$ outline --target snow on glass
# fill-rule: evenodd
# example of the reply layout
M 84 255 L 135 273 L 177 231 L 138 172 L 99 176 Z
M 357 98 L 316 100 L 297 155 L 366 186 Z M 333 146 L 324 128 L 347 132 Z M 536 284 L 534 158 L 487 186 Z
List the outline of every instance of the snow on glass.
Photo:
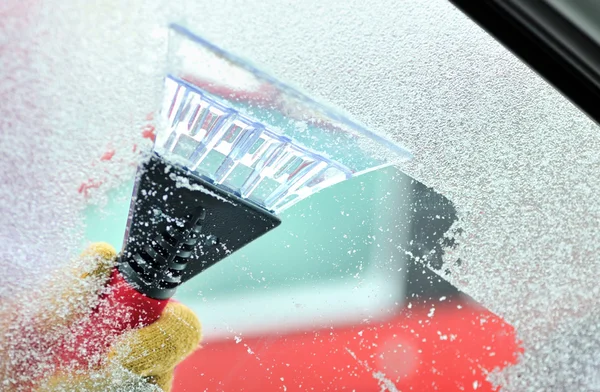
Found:
M 28 10 L 28 2 L 12 0 L 0 5 L 2 46 L 1 63 L 0 150 L 1 154 L 0 224 L 0 313 L 12 315 L 2 318 L 4 337 L 11 356 L 0 361 L 2 385 L 24 381 L 17 369 L 31 357 L 33 377 L 52 370 L 51 353 L 38 351 L 28 338 L 35 325 L 91 305 L 87 294 L 94 282 L 82 283 L 81 294 L 65 302 L 52 303 L 62 288 L 77 286 L 63 269 L 71 265 L 85 240 L 82 211 L 90 204 L 105 204 L 108 190 L 132 178 L 140 149 L 147 148 L 154 133 L 152 120 L 146 116 L 156 108 L 163 74 L 161 70 L 168 21 L 187 19 L 198 26 L 199 32 L 223 46 L 271 67 L 277 74 L 337 104 L 411 149 L 416 158 L 401 169 L 448 197 L 458 208 L 459 220 L 454 231 L 458 246 L 445 252 L 445 277 L 517 328 L 525 350 L 518 364 L 489 376 L 506 390 L 589 390 L 598 389 L 598 301 L 598 223 L 600 208 L 594 197 L 599 193 L 600 139 L 597 126 L 447 2 L 407 0 L 400 6 L 388 2 L 334 1 L 318 5 L 269 1 L 244 6 L 228 1 L 216 7 L 207 2 L 107 1 L 76 5 L 43 0 Z M 47 339 L 52 342 L 65 332 L 57 327 Z M 130 388 L 152 388 L 132 379 Z M 389 377 L 374 373 L 386 389 Z

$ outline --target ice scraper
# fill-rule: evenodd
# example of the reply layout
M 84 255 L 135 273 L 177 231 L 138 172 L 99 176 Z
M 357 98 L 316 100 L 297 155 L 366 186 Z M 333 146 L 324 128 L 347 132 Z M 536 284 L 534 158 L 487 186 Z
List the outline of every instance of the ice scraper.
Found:
M 151 323 L 159 317 L 164 307 L 180 285 L 280 224 L 280 213 L 297 202 L 325 188 L 363 173 L 410 158 L 408 151 L 379 135 L 350 120 L 344 115 L 323 105 L 177 25 L 170 26 L 167 75 L 164 80 L 164 98 L 160 112 L 161 117 L 153 150 L 138 170 L 123 249 L 112 276 L 105 299 L 95 313 L 86 339 L 90 343 L 106 336 Z

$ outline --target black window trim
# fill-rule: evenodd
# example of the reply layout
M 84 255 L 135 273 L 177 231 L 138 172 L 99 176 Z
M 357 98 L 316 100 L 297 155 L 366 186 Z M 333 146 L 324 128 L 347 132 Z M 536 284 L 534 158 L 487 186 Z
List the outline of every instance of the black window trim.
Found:
M 541 0 L 448 0 L 477 23 L 556 88 L 596 122 L 600 124 L 600 45 L 549 4 Z

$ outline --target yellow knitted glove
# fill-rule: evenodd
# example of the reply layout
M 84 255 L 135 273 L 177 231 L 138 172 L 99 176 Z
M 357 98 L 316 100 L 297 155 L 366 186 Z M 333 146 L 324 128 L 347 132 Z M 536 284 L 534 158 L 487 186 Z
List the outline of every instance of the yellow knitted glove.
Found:
M 103 368 L 84 374 L 57 374 L 38 391 L 157 391 L 170 392 L 174 367 L 198 347 L 201 339 L 201 327 L 198 319 L 190 309 L 180 303 L 170 302 L 159 319 L 151 325 L 135 330 L 130 331 L 118 339 L 111 347 Z M 93 279 L 107 282 L 116 256 L 114 248 L 104 243 L 95 243 L 81 256 L 94 260 L 94 265 L 88 267 L 82 277 L 88 280 Z M 74 289 L 77 291 L 90 290 L 82 287 Z

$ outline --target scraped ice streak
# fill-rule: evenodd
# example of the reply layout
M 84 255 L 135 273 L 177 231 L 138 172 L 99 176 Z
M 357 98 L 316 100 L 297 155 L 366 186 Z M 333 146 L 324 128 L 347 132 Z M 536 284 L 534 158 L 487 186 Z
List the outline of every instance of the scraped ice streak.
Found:
M 201 192 L 209 195 L 219 200 L 229 203 L 233 205 L 238 205 L 233 202 L 200 185 L 190 184 L 189 178 L 180 176 L 178 176 L 174 173 L 169 173 L 169 178 L 176 182 L 175 185 L 178 188 L 184 188 Z

